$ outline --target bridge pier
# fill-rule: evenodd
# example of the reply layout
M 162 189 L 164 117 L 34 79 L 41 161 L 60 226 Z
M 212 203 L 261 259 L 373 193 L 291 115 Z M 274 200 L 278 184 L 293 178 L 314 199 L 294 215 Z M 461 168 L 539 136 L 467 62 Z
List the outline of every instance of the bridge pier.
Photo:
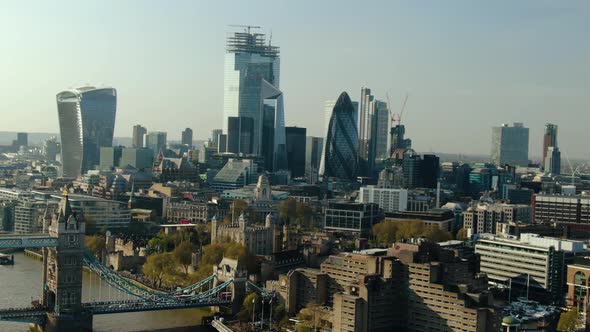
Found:
M 55 315 L 48 312 L 45 326 L 42 330 L 45 332 L 92 332 L 93 321 L 93 317 L 91 313 L 83 314 L 78 313 L 71 315 Z

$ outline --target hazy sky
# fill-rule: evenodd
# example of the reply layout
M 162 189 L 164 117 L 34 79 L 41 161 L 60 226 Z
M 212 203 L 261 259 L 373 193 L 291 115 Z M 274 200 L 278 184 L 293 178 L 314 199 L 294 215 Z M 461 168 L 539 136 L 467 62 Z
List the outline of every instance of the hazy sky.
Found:
M 320 135 L 323 127 L 323 104 L 325 99 L 334 99 L 344 90 L 357 100 L 362 84 L 371 87 L 376 97 L 385 100 L 387 91 L 391 95 L 394 108 L 399 108 L 406 91 L 409 96 L 404 122 L 417 150 L 487 154 L 490 150 L 491 127 L 506 122 L 524 122 L 531 130 L 530 156 L 540 156 L 543 125 L 547 122 L 559 124 L 559 148 L 571 156 L 589 157 L 590 128 L 590 1 L 584 1 L 346 1 L 313 0 L 309 1 L 149 1 L 145 0 L 81 1 L 43 1 L 7 0 L 0 3 L 0 130 L 58 132 L 55 94 L 61 90 L 87 83 L 114 86 L 119 93 L 115 136 L 131 136 L 132 124 L 139 123 L 151 130 L 167 131 L 171 139 L 177 139 L 184 127 L 193 127 L 196 138 L 208 138 L 211 129 L 222 126 L 223 61 L 228 24 L 260 25 L 268 35 L 272 31 L 273 43 L 281 48 L 281 87 L 284 93 L 287 125 L 307 126 L 309 135 Z

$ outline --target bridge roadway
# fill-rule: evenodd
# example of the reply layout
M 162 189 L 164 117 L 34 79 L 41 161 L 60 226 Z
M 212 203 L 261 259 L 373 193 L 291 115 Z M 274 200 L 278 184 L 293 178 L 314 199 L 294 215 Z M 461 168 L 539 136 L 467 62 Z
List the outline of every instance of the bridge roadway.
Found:
M 201 299 L 192 301 L 180 302 L 144 301 L 140 300 L 122 301 L 97 302 L 91 303 L 83 303 L 82 307 L 90 312 L 94 315 L 119 313 L 138 312 L 161 310 L 192 308 L 216 306 L 222 306 L 231 305 L 231 300 L 226 300 L 215 298 L 210 299 Z
M 180 309 L 204 307 L 215 306 L 224 306 L 231 305 L 231 300 L 225 300 L 217 298 L 204 299 L 182 302 L 156 302 L 137 300 L 82 303 L 82 309 L 96 315 L 123 313 L 152 311 L 161 310 Z M 42 307 L 28 307 L 26 308 L 16 308 L 0 309 L 0 321 L 13 321 L 41 324 L 46 320 L 47 309 Z
M 46 317 L 46 308 L 38 307 L 28 307 L 26 308 L 16 308 L 0 309 L 0 321 L 7 321 L 24 322 L 40 324 L 44 322 Z
M 54 247 L 58 246 L 58 239 L 43 233 L 37 233 L 33 234 L 4 234 L 0 235 L 0 249 L 14 249 L 31 248 Z

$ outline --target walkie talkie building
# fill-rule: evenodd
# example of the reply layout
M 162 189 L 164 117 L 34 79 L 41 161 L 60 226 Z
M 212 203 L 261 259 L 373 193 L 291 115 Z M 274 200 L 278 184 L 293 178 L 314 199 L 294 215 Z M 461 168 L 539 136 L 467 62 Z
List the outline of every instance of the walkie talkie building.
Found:
M 116 112 L 116 90 L 112 88 L 98 88 L 87 86 L 58 93 L 56 97 L 60 129 L 62 169 L 64 177 L 76 177 L 91 169 L 99 163 L 100 147 L 112 147 Z

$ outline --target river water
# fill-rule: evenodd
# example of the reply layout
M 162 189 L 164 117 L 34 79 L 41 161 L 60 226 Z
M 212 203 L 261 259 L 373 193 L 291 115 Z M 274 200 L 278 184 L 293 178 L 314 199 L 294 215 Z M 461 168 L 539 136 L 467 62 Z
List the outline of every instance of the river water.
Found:
M 206 331 L 210 330 L 200 326 L 202 316 L 211 315 L 208 309 L 196 308 L 194 309 L 186 309 L 155 311 L 148 312 L 101 315 L 94 316 L 93 326 L 95 332 L 113 332 L 158 331 L 174 328 L 194 326 L 186 331 Z M 21 253 L 15 253 L 15 266 L 0 265 L 0 308 L 21 307 L 30 307 L 31 300 L 40 298 L 42 287 L 42 263 Z M 131 298 L 113 289 L 101 281 L 96 275 L 85 271 L 83 277 L 83 301 L 87 302 L 91 297 L 94 301 L 123 300 Z M 21 332 L 28 331 L 28 323 L 0 322 L 0 332 Z

